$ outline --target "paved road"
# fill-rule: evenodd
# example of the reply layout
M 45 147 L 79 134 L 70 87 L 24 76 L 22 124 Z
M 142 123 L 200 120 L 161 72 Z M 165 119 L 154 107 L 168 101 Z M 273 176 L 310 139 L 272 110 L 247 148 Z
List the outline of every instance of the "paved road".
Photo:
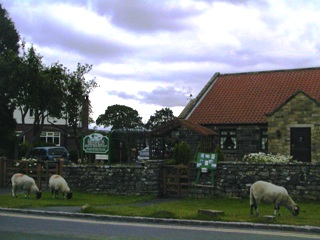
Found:
M 219 239 L 255 240 L 253 239 L 265 240 L 269 239 L 286 240 L 319 239 L 320 235 L 282 231 L 275 231 L 244 228 L 204 226 L 200 225 L 169 223 L 171 222 L 156 223 L 125 221 L 113 221 L 100 219 L 96 219 L 73 217 L 72 218 L 60 216 L 27 214 L 4 212 L 0 212 L 0 239 L 57 239 L 61 240 L 66 239 L 110 239 L 114 240 L 119 239 L 135 240 L 140 239 L 157 240 L 161 239 L 172 240 L 191 240 L 196 239 L 200 240 Z

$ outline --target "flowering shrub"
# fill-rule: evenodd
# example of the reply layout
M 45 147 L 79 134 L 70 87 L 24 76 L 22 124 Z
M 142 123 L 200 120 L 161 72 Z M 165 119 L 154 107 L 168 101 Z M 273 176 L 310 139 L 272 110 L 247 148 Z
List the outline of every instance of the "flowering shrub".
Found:
M 22 158 L 21 162 L 29 162 L 29 167 L 36 166 L 37 164 L 38 159 L 37 161 L 37 159 L 29 158 Z M 16 162 L 15 165 L 16 166 L 20 166 L 20 162 Z
M 258 162 L 265 163 L 263 162 L 278 163 L 287 163 L 291 161 L 292 161 L 292 156 L 287 156 L 279 154 L 274 155 L 272 154 L 266 154 L 261 152 L 259 153 L 251 153 L 247 155 L 244 156 L 243 161 L 250 162 Z

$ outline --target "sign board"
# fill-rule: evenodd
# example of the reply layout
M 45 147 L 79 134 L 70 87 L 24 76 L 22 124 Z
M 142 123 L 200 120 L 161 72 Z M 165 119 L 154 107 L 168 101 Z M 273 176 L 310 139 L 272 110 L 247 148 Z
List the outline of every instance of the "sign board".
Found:
M 106 155 L 96 154 L 95 157 L 96 160 L 108 160 L 108 155 Z
M 93 133 L 89 135 L 88 135 L 83 138 L 83 150 L 87 153 L 107 153 L 109 149 L 109 139 L 105 136 L 99 133 Z
M 217 154 L 213 153 L 203 153 L 199 152 L 197 158 L 197 164 L 196 166 L 199 170 L 200 168 L 202 172 L 207 172 L 207 171 L 203 169 L 208 169 L 215 170 L 217 167 Z

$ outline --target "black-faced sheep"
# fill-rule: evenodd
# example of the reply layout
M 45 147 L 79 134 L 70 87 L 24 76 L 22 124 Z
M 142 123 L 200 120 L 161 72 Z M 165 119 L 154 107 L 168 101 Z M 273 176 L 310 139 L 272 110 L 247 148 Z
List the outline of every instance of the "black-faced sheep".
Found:
M 283 187 L 272 184 L 268 182 L 262 181 L 258 181 L 251 185 L 250 190 L 250 213 L 253 214 L 253 208 L 255 209 L 257 217 L 259 215 L 258 204 L 261 202 L 274 203 L 274 216 L 277 212 L 280 217 L 280 206 L 284 206 L 295 216 L 299 214 L 299 207 L 291 198 L 288 194 L 287 190 Z
M 61 192 L 64 198 L 71 199 L 73 194 L 72 193 L 66 181 L 62 176 L 55 174 L 51 176 L 49 180 L 49 187 L 51 190 L 52 195 L 55 199 L 58 195 L 60 191 Z
M 35 193 L 36 197 L 36 199 L 40 199 L 42 195 L 41 191 L 40 191 L 35 182 L 34 179 L 24 174 L 18 173 L 16 174 L 14 174 L 11 179 L 12 185 L 12 195 L 13 197 L 17 197 L 17 191 L 18 189 L 22 189 L 24 191 L 25 197 L 30 197 L 30 193 L 33 192 Z

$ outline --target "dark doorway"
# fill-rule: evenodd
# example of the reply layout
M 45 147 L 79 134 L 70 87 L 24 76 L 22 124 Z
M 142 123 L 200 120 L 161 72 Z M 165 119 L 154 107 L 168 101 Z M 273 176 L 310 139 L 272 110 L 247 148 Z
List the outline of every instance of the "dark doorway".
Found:
M 290 138 L 291 144 L 291 153 L 290 153 L 294 160 L 296 160 L 304 162 L 311 162 L 311 129 L 309 128 L 291 128 L 291 140 Z

